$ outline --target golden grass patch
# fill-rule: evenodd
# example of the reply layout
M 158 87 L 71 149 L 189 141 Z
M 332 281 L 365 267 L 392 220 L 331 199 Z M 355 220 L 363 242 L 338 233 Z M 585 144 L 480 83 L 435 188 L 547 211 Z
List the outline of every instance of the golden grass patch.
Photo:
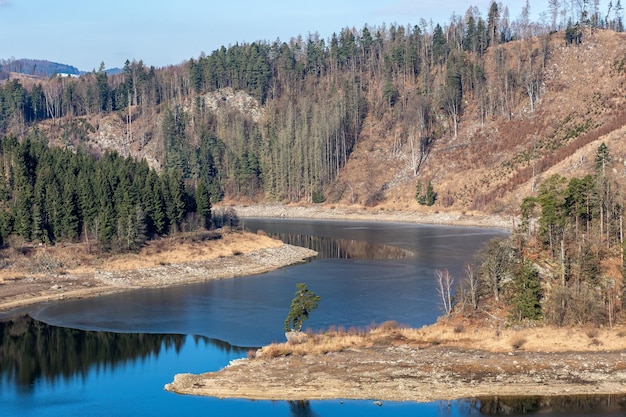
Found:
M 261 350 L 263 356 L 298 355 L 327 353 L 351 349 L 369 348 L 375 346 L 399 346 L 424 347 L 437 345 L 498 352 L 508 352 L 520 349 L 531 352 L 600 351 L 616 351 L 626 349 L 626 344 L 623 338 L 626 331 L 623 326 L 611 329 L 595 329 L 592 340 L 588 335 L 589 329 L 581 328 L 558 328 L 549 326 L 517 329 L 491 329 L 465 325 L 460 333 L 456 325 L 438 323 L 418 329 L 387 325 L 364 330 L 354 330 L 346 331 L 341 328 L 318 333 L 308 333 L 306 338 L 298 343 L 290 343 L 274 344 Z

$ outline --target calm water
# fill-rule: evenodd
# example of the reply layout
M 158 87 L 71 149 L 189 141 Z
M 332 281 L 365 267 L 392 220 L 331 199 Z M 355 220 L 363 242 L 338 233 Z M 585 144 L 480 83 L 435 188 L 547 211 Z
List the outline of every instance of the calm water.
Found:
M 389 320 L 415 326 L 432 323 L 439 314 L 433 274 L 435 269 L 447 268 L 459 276 L 463 266 L 488 239 L 505 234 L 495 230 L 392 224 L 247 219 L 246 227 L 252 230 L 262 229 L 291 241 L 307 242 L 323 255 L 311 262 L 257 276 L 166 289 L 138 291 L 93 299 L 44 304 L 29 308 L 28 313 L 37 320 L 22 317 L 0 324 L 0 416 L 134 416 L 139 415 L 162 416 L 198 413 L 202 415 L 311 416 L 337 416 L 345 414 L 368 416 L 398 415 L 445 416 L 483 415 L 475 402 L 463 401 L 449 403 L 386 403 L 380 408 L 369 401 L 271 402 L 267 401 L 223 400 L 176 395 L 162 390 L 176 373 L 217 370 L 233 359 L 243 357 L 250 348 L 284 339 L 283 324 L 297 282 L 306 282 L 309 288 L 322 297 L 319 307 L 304 326 L 320 330 L 330 326 L 363 327 Z M 485 400 L 480 403 L 485 414 L 534 409 L 542 400 L 506 403 Z M 572 410 L 562 414 L 551 404 L 554 415 L 572 415 Z M 620 401 L 601 399 L 601 405 Z M 587 410 L 575 415 L 597 415 Z M 578 400 L 578 404 L 598 403 Z M 603 415 L 612 415 L 608 409 Z

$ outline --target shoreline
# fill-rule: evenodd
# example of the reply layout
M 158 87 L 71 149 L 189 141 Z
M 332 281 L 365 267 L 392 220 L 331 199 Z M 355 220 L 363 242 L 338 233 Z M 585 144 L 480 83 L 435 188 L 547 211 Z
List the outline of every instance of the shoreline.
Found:
M 437 324 L 422 328 L 386 331 L 372 330 L 373 336 L 364 336 L 365 341 L 348 335 L 345 345 L 334 349 L 320 342 L 304 342 L 301 348 L 292 342 L 265 346 L 246 358 L 233 361 L 221 370 L 200 374 L 179 374 L 163 389 L 180 394 L 254 400 L 369 400 L 403 402 L 432 402 L 484 397 L 591 395 L 626 395 L 626 354 L 623 337 L 624 328 L 587 334 L 581 329 L 544 329 L 557 332 L 560 337 L 581 339 L 586 345 L 578 349 L 569 348 L 572 340 L 557 344 L 543 339 L 543 328 L 499 331 L 467 328 L 459 335 L 451 325 Z M 490 339 L 498 339 L 499 345 L 488 347 L 484 342 Z M 521 347 L 516 340 L 524 340 Z
M 163 389 L 180 394 L 255 400 L 328 400 L 332 399 L 425 402 L 494 396 L 542 396 L 626 394 L 626 343 L 619 338 L 626 335 L 626 330 L 614 330 L 612 338 L 617 340 L 617 345 L 585 334 L 584 329 L 559 329 L 567 332 L 556 338 L 562 341 L 572 339 L 575 333 L 581 343 L 590 343 L 585 347 L 558 346 L 544 352 L 546 341 L 540 332 L 534 345 L 530 342 L 523 347 L 493 348 L 483 346 L 479 341 L 447 344 L 438 338 L 416 346 L 411 343 L 404 344 L 392 338 L 392 342 L 378 346 L 350 346 L 338 351 L 276 355 L 270 353 L 275 345 L 270 345 L 217 371 L 200 374 L 179 374 Z M 511 217 L 439 213 L 420 213 L 344 208 L 332 209 L 316 206 L 263 205 L 259 206 L 233 207 L 241 217 L 306 219 L 383 221 L 493 228 L 513 230 L 516 218 Z M 526 342 L 530 329 L 525 329 L 502 337 L 498 328 L 497 337 Z M 424 327 L 426 333 L 439 325 Z M 449 329 L 448 333 L 456 333 L 457 329 Z M 494 335 L 481 336 L 487 340 Z
M 475 398 L 480 396 L 626 394 L 626 342 L 622 342 L 618 350 L 602 343 L 590 351 L 562 347 L 550 352 L 542 352 L 532 348 L 522 349 L 494 350 L 471 344 L 449 345 L 438 339 L 416 344 L 398 342 L 402 337 L 382 345 L 366 346 L 353 346 L 337 351 L 276 356 L 258 351 L 248 359 L 237 360 L 219 371 L 199 375 L 179 374 L 164 389 L 181 394 L 261 400 L 372 399 L 386 401 L 429 401 Z M 315 255 L 315 251 L 278 242 L 267 237 L 247 233 L 243 239 L 256 240 L 256 245 L 240 252 L 237 242 L 221 254 L 210 259 L 192 259 L 191 253 L 201 252 L 202 246 L 182 246 L 183 260 L 164 261 L 160 251 L 156 251 L 158 262 L 131 268 L 124 264 L 109 268 L 98 267 L 91 271 L 80 269 L 28 276 L 0 277 L 0 318 L 36 303 L 91 297 L 137 289 L 183 285 L 215 279 L 227 279 L 266 272 L 299 263 Z M 242 218 L 251 217 L 403 222 L 511 229 L 514 220 L 495 216 L 471 216 L 444 213 L 418 214 L 408 212 L 374 211 L 363 209 L 333 209 L 324 215 L 326 208 L 316 207 L 264 205 L 235 208 Z M 5 293 L 12 285 L 23 285 L 22 292 Z M 620 337 L 626 336 L 624 328 Z
M 265 236 L 248 234 L 242 239 L 254 239 L 259 241 L 249 250 L 230 249 L 230 254 L 213 256 L 202 259 L 194 259 L 190 255 L 188 260 L 168 262 L 156 255 L 157 259 L 149 265 L 144 265 L 134 268 L 117 265 L 117 260 L 110 260 L 111 268 L 103 267 L 80 268 L 73 270 L 39 274 L 24 274 L 19 270 L 12 273 L 5 271 L 0 281 L 0 317 L 9 316 L 14 312 L 26 309 L 32 305 L 46 302 L 95 297 L 139 289 L 168 287 L 191 284 L 213 280 L 230 279 L 263 273 L 300 263 L 318 253 L 312 250 L 282 243 Z M 197 246 L 191 250 L 199 251 Z
M 623 353 L 519 353 L 513 354 L 436 347 L 420 349 L 390 347 L 382 354 L 372 350 L 334 353 L 267 360 L 240 360 L 217 372 L 204 374 L 177 374 L 172 382 L 164 386 L 165 390 L 180 394 L 234 399 L 299 401 L 304 400 L 372 400 L 402 402 L 420 402 L 449 401 L 469 398 L 494 397 L 589 395 L 626 395 L 626 372 L 609 373 L 600 366 L 589 366 L 588 363 L 613 363 L 623 359 Z M 321 364 L 334 367 L 332 373 L 319 370 Z M 281 375 L 268 378 L 268 373 Z M 568 363 L 562 368 L 556 363 Z
M 276 249 L 276 243 L 265 242 L 254 249 L 258 254 L 246 252 L 235 255 L 231 253 L 214 258 L 195 261 L 184 260 L 132 270 L 109 270 L 105 268 L 81 268 L 65 271 L 46 270 L 42 273 L 31 273 L 20 270 L 12 272 L 0 269 L 0 317 L 9 312 L 38 303 L 101 296 L 141 288 L 153 288 L 194 283 L 206 280 L 231 278 L 262 273 L 299 263 L 310 257 L 315 256 L 315 252 L 305 248 L 283 245 L 282 249 Z M 389 210 L 356 206 L 258 204 L 254 205 L 217 205 L 215 209 L 233 208 L 242 219 L 248 218 L 307 219 L 349 221 L 370 221 L 494 228 L 510 230 L 516 222 L 514 216 L 508 216 L 439 212 L 421 212 L 405 210 Z M 228 259 L 237 259 L 230 263 Z
M 256 205 L 229 205 L 219 206 L 215 208 L 233 208 L 241 218 L 276 218 L 357 221 L 397 222 L 404 223 L 492 228 L 512 230 L 518 222 L 517 217 L 513 216 L 490 215 L 462 212 L 449 212 L 441 211 L 427 212 L 408 210 L 393 210 L 389 209 L 342 206 L 306 205 L 260 204 Z

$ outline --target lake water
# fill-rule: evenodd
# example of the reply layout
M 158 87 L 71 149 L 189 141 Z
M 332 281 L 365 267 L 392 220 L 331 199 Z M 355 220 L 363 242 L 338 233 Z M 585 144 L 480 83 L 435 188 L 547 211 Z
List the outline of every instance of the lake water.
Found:
M 364 416 L 402 415 L 451 416 L 482 415 L 475 401 L 459 401 L 448 403 L 385 403 L 380 408 L 371 401 L 323 401 L 303 402 L 228 400 L 175 395 L 162 389 L 178 372 L 196 373 L 220 369 L 233 359 L 245 357 L 248 350 L 271 342 L 284 340 L 283 323 L 298 282 L 303 282 L 323 299 L 304 327 L 320 329 L 336 326 L 367 328 L 370 324 L 393 320 L 413 327 L 433 323 L 440 314 L 434 281 L 434 270 L 446 268 L 459 277 L 464 263 L 471 260 L 478 249 L 492 237 L 503 237 L 505 233 L 497 230 L 386 223 L 246 219 L 245 226 L 251 230 L 262 229 L 292 242 L 306 243 L 323 254 L 313 261 L 261 275 L 164 289 L 143 290 L 96 298 L 37 305 L 21 311 L 35 318 L 20 317 L 0 324 L 0 416 L 165 416 L 198 413 L 202 415 L 311 416 L 333 416 L 358 414 Z M 519 409 L 514 406 L 483 400 L 483 411 Z M 532 409 L 532 404 L 526 399 L 521 408 Z M 601 400 L 602 405 L 617 403 L 613 400 Z M 609 408 L 602 415 L 613 415 Z

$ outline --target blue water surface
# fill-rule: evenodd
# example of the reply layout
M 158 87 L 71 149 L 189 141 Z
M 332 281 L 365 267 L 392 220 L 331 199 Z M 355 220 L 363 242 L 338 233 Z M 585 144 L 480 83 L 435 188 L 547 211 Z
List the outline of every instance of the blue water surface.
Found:
M 28 369 L 39 365 L 26 359 L 15 368 L 35 378 L 19 378 L 0 357 L 6 369 L 0 370 L 0 416 L 162 416 L 185 415 L 240 416 L 458 416 L 481 415 L 474 401 L 421 403 L 403 402 L 346 401 L 338 400 L 302 402 L 233 400 L 178 395 L 163 390 L 177 373 L 201 373 L 220 369 L 234 359 L 245 357 L 249 350 L 271 342 L 284 340 L 283 324 L 297 282 L 304 282 L 323 299 L 305 326 L 322 330 L 330 326 L 364 327 L 389 320 L 417 327 L 434 322 L 440 313 L 434 281 L 434 270 L 444 268 L 459 276 L 464 266 L 490 238 L 506 236 L 499 230 L 399 224 L 304 221 L 246 220 L 248 227 L 277 233 L 327 237 L 345 240 L 334 244 L 329 252 L 349 253 L 347 259 L 320 258 L 310 262 L 261 275 L 164 289 L 141 290 L 91 299 L 42 304 L 29 308 L 26 312 L 36 319 L 55 327 L 39 329 L 39 343 L 49 343 L 36 351 L 60 356 L 65 351 L 56 348 L 55 329 L 80 329 L 86 332 L 115 332 L 119 334 L 165 334 L 184 335 L 181 344 L 174 344 L 165 335 L 160 348 L 137 356 L 120 358 L 115 346 L 101 346 L 82 349 L 81 368 L 55 373 L 45 369 Z M 394 259 L 360 257 L 362 245 L 351 243 L 364 241 L 405 249 L 412 254 Z M 5 332 L 4 347 L 8 346 L 10 336 L 19 343 L 20 325 Z M 127 338 L 141 346 L 141 335 Z M 394 253 L 375 247 L 373 253 Z M 76 340 L 84 340 L 79 332 Z

